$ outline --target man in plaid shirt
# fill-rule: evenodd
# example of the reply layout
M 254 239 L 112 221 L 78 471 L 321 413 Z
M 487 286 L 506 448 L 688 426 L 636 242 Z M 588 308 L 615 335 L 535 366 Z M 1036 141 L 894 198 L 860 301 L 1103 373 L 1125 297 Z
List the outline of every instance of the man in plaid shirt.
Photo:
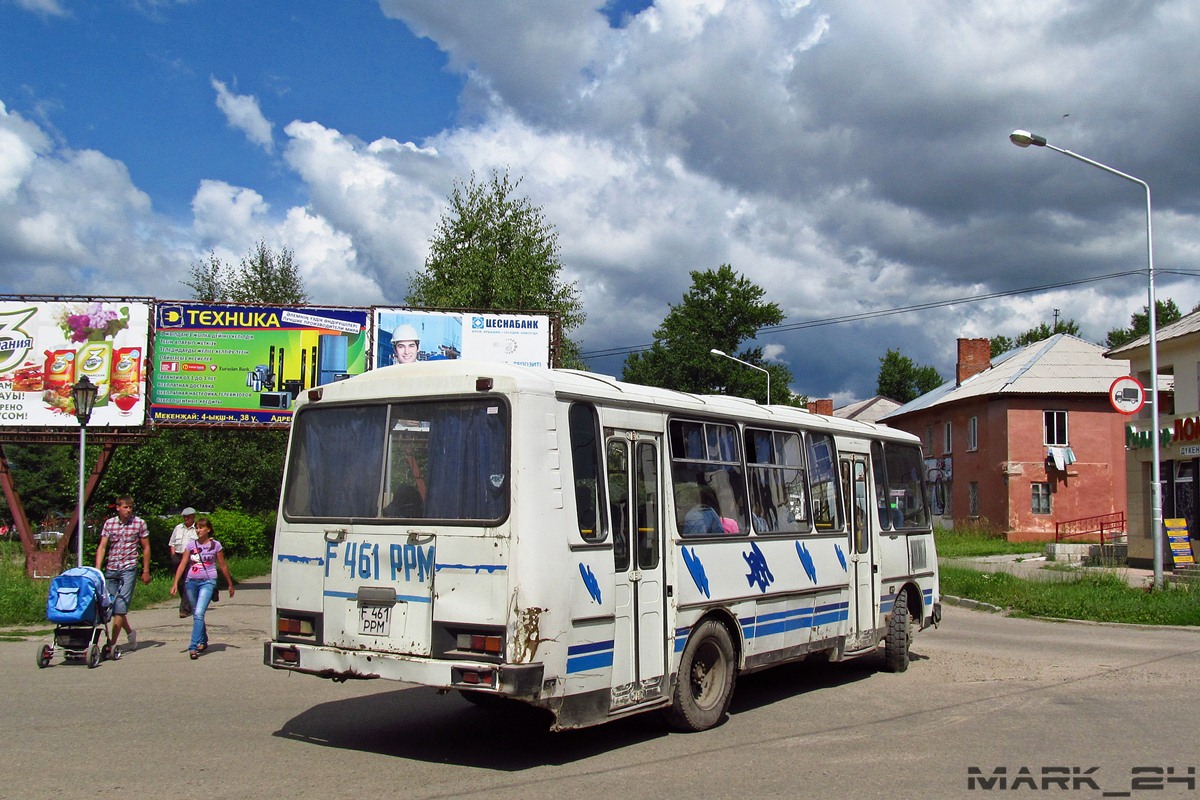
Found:
M 110 518 L 104 523 L 96 556 L 95 566 L 100 569 L 107 553 L 107 563 L 104 568 L 108 592 L 113 596 L 113 627 L 112 642 L 114 657 L 122 655 L 117 651 L 116 644 L 121 629 L 127 632 L 128 644 L 126 649 L 131 651 L 136 648 L 136 634 L 127 621 L 127 616 L 136 578 L 139 548 L 141 552 L 142 570 L 141 579 L 143 583 L 150 583 L 150 552 L 148 527 L 142 519 L 133 515 L 133 499 L 127 495 L 116 499 L 117 516 Z

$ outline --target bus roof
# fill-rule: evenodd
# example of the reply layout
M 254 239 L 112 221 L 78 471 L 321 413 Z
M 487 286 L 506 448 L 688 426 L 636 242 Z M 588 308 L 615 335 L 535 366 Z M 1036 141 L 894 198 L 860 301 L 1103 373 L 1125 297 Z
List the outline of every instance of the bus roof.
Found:
M 786 424 L 812 429 L 916 443 L 920 440 L 912 434 L 883 425 L 816 414 L 801 408 L 783 405 L 760 405 L 751 399 L 721 395 L 702 395 L 624 382 L 608 375 L 576 370 L 518 366 L 494 362 L 451 359 L 382 367 L 345 380 L 320 386 L 303 394 L 297 402 L 297 409 L 318 398 L 334 402 L 431 396 L 450 394 L 459 395 L 478 390 L 479 380 L 489 378 L 493 389 L 515 393 L 532 393 L 669 412 L 729 416 L 747 422 Z

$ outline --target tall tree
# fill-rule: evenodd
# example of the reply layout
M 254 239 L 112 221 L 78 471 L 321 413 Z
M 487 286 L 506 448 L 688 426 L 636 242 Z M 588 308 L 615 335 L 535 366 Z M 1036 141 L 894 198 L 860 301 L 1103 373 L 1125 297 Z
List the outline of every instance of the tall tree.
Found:
M 1053 325 L 1043 322 L 1029 329 L 1020 335 L 1014 340 L 1002 335 L 994 337 L 990 340 L 990 353 L 993 358 L 1017 347 L 1023 347 L 1038 341 L 1042 341 L 1060 333 L 1076 336 L 1080 336 L 1080 327 L 1076 321 L 1072 319 L 1060 320 L 1056 319 Z
M 877 394 L 904 404 L 938 387 L 943 383 L 943 379 L 934 367 L 926 365 L 918 365 L 910 358 L 904 355 L 897 349 L 889 349 L 880 360 L 881 365 L 877 380 Z
M 1130 327 L 1113 329 L 1108 332 L 1106 340 L 1106 346 L 1111 349 L 1121 346 L 1149 333 L 1149 304 L 1142 306 L 1142 310 L 1131 315 L 1131 322 Z M 1178 320 L 1183 316 L 1173 299 L 1161 300 L 1156 300 L 1156 328 L 1160 328 Z
M 761 346 L 739 350 L 743 342 L 754 337 L 760 328 L 781 323 L 785 317 L 777 304 L 764 301 L 764 290 L 725 264 L 715 270 L 691 271 L 692 285 L 679 305 L 672 305 L 662 324 L 654 333 L 655 341 L 648 350 L 632 354 L 627 358 L 623 373 L 624 381 L 697 393 L 715 393 L 721 390 L 739 396 L 765 398 L 766 374 L 711 354 L 714 348 L 768 371 L 770 375 L 771 403 L 790 403 L 793 399 L 788 386 L 794 377 L 785 365 L 764 363 Z
M 407 302 L 415 306 L 552 312 L 558 317 L 562 333 L 556 366 L 583 368 L 579 345 L 566 335 L 584 322 L 585 315 L 575 282 L 564 282 L 556 232 L 539 209 L 525 197 L 515 196 L 521 180 L 513 182 L 506 171 L 503 175 L 493 172 L 489 183 L 477 182 L 474 174 L 466 185 L 456 181 L 449 199 L 449 210 L 440 218 L 424 267 L 413 276 Z
M 214 253 L 191 267 L 190 280 L 182 281 L 193 290 L 195 299 L 208 303 L 226 302 L 298 305 L 308 302 L 308 296 L 291 251 L 285 247 L 277 254 L 261 240 L 242 258 L 238 267 L 233 267 L 221 261 Z
M 232 430 L 224 428 L 183 429 L 165 428 L 142 444 L 118 448 L 95 496 L 97 503 L 106 503 L 119 494 L 134 493 L 140 514 L 175 514 L 181 505 L 192 505 L 205 510 L 236 509 L 254 513 L 270 511 L 277 504 L 286 447 L 286 433 L 278 430 Z M 309 299 L 291 251 L 285 248 L 277 254 L 260 240 L 235 268 L 222 262 L 213 254 L 191 268 L 190 279 L 183 282 L 194 290 L 194 299 L 207 303 L 233 302 L 255 304 L 302 305 Z

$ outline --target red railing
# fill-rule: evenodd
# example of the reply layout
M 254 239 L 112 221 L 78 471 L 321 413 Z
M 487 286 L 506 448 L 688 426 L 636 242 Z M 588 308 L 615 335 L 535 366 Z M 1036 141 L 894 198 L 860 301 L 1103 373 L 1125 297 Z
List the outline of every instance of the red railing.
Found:
M 1125 544 L 1127 532 L 1126 525 L 1126 516 L 1124 512 L 1114 512 L 1107 514 L 1094 516 L 1056 523 L 1056 542 L 1087 536 L 1099 536 L 1100 544 Z

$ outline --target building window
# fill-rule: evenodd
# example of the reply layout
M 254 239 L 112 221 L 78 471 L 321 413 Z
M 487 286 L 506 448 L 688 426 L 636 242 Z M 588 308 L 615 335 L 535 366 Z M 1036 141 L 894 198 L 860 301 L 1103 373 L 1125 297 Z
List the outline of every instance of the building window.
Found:
M 1049 482 L 1035 482 L 1031 484 L 1032 494 L 1032 498 L 1031 509 L 1034 514 L 1051 514 L 1051 491 Z
M 973 481 L 968 484 L 968 517 L 979 517 L 979 501 L 978 482 Z
M 1044 427 L 1045 445 L 1050 446 L 1059 446 L 1064 447 L 1069 445 L 1068 437 L 1067 416 L 1067 411 L 1056 411 L 1046 410 L 1044 414 Z
M 951 422 L 948 421 L 944 423 L 944 443 L 943 454 L 949 454 L 952 452 L 952 427 Z
M 975 415 L 968 419 L 967 434 L 967 449 L 970 451 L 976 451 L 978 448 L 978 419 Z

